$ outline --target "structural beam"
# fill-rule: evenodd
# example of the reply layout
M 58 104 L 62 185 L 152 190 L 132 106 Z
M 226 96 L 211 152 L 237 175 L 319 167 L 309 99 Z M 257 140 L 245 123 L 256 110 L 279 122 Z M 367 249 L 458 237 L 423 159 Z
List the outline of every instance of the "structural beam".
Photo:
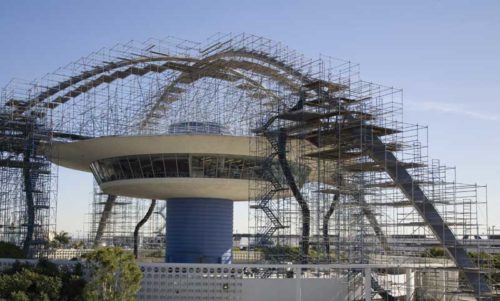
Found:
M 403 193 L 412 203 L 415 208 L 447 251 L 458 267 L 464 274 L 475 293 L 476 297 L 480 298 L 483 295 L 489 295 L 492 291 L 485 276 L 474 263 L 468 255 L 466 250 L 456 238 L 452 231 L 443 219 L 433 204 L 427 197 L 419 185 L 414 182 L 412 177 L 403 163 L 399 161 L 393 153 L 387 150 L 380 138 L 372 134 L 369 130 L 365 131 L 360 130 L 359 133 L 362 137 L 364 143 L 367 147 L 366 151 L 373 160 L 381 164 L 389 160 L 394 163 L 386 166 L 386 172 L 400 189 Z
M 104 233 L 105 228 L 107 224 L 107 222 L 111 214 L 113 208 L 115 204 L 117 196 L 115 195 L 108 195 L 103 211 L 101 215 L 93 245 L 94 248 L 98 247 Z
M 155 208 L 156 204 L 156 200 L 152 199 L 149 207 L 148 210 L 145 215 L 139 222 L 136 226 L 134 230 L 134 255 L 137 260 L 138 257 L 138 248 L 139 232 L 141 227 L 148 221 L 152 214 Z

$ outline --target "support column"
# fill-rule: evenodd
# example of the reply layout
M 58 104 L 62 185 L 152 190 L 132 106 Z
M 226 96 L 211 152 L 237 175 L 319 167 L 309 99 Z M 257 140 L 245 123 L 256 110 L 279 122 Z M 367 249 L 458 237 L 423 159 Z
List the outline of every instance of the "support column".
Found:
M 100 243 L 106 227 L 109 217 L 111 216 L 112 210 L 115 204 L 117 197 L 116 195 L 108 195 L 105 205 L 101 214 L 101 216 L 96 233 L 93 244 L 93 248 L 97 248 L 98 247 Z
M 364 271 L 364 300 L 367 301 L 371 301 L 372 297 L 371 298 L 372 292 L 372 283 L 371 268 L 365 268 Z
M 406 294 L 405 301 L 411 301 L 412 299 L 413 292 L 414 288 L 413 282 L 414 280 L 412 276 L 412 270 L 409 268 L 407 268 L 406 271 Z
M 298 267 L 294 269 L 295 278 L 296 290 L 296 301 L 302 301 L 301 279 L 302 277 L 302 267 Z

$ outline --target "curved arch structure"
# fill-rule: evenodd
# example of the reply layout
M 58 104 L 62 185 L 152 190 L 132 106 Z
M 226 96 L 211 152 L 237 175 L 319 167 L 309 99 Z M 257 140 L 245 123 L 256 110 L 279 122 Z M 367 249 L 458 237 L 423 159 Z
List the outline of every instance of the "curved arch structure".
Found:
M 262 108 L 260 124 L 253 124 L 258 135 L 281 135 L 291 140 L 305 142 L 307 151 L 296 157 L 313 158 L 329 164 L 335 171 L 322 171 L 325 175 L 320 182 L 328 187 L 320 190 L 325 194 L 331 185 L 338 186 L 333 193 L 335 202 L 342 198 L 353 200 L 359 205 L 386 249 L 388 244 L 372 210 L 366 210 L 370 203 L 363 200 L 360 193 L 348 192 L 344 183 L 335 183 L 336 173 L 353 174 L 382 173 L 390 182 L 388 186 L 398 188 L 407 201 L 418 213 L 423 222 L 445 248 L 459 269 L 466 277 L 477 297 L 492 293 L 485 276 L 479 273 L 475 264 L 468 256 L 465 248 L 437 209 L 433 200 L 427 196 L 421 180 L 415 178 L 411 170 L 425 167 L 418 162 L 404 162 L 398 158 L 397 152 L 401 150 L 402 144 L 390 141 L 390 137 L 399 134 L 398 130 L 385 126 L 384 112 L 375 114 L 368 103 L 372 96 L 383 98 L 388 89 L 358 80 L 351 72 L 351 64 L 347 62 L 340 63 L 338 69 L 331 73 L 326 60 L 311 61 L 299 56 L 280 45 L 258 37 L 242 35 L 215 42 L 204 49 L 194 48 L 187 50 L 181 45 L 171 54 L 162 52 L 160 45 L 143 48 L 125 58 L 117 58 L 112 62 L 104 61 L 100 64 L 50 86 L 34 96 L 23 100 L 12 98 L 5 102 L 13 119 L 28 116 L 40 110 L 54 110 L 99 87 L 108 86 L 119 80 L 125 80 L 132 76 L 142 77 L 148 74 L 159 74 L 170 72 L 171 76 L 137 121 L 136 126 L 140 128 L 147 126 L 164 106 L 159 104 L 174 104 L 178 97 L 198 81 L 209 79 L 225 83 L 243 93 L 251 91 L 253 96 L 246 96 L 245 101 L 259 100 Z M 269 141 L 278 154 L 284 174 L 291 175 L 285 153 L 291 151 L 289 147 L 275 145 Z M 307 204 L 296 185 L 292 175 L 287 180 L 304 212 L 309 212 Z M 319 164 L 310 164 L 316 175 L 320 173 Z M 72 139 L 77 137 L 60 133 L 60 137 Z M 333 213 L 327 212 L 328 217 Z
M 289 86 L 297 92 L 300 88 L 300 82 L 296 82 L 279 73 L 279 70 L 287 72 L 296 77 L 304 78 L 300 73 L 263 53 L 257 53 L 243 49 L 219 53 L 211 57 L 200 59 L 185 57 L 157 56 L 122 60 L 97 67 L 70 78 L 42 92 L 35 97 L 23 103 L 9 101 L 6 105 L 15 107 L 14 114 L 22 114 L 38 106 L 47 107 L 52 109 L 64 103 L 77 96 L 105 83 L 109 84 L 115 80 L 122 79 L 132 75 L 141 76 L 149 72 L 162 73 L 168 69 L 182 72 L 164 91 L 160 100 L 165 97 L 167 93 L 174 89 L 177 83 L 195 81 L 203 77 L 212 77 L 230 81 L 247 78 L 234 69 L 242 69 L 259 73 L 270 77 Z M 278 69 L 270 68 L 257 63 L 235 60 L 223 60 L 228 57 L 256 59 L 272 65 Z M 49 102 L 44 102 L 65 90 L 69 90 Z M 161 61 L 161 64 L 148 64 L 144 66 L 136 67 L 137 65 Z M 254 82 L 250 81 L 257 88 L 266 91 L 263 87 Z M 86 84 L 79 84 L 87 80 Z M 129 67 L 123 70 L 118 69 Z

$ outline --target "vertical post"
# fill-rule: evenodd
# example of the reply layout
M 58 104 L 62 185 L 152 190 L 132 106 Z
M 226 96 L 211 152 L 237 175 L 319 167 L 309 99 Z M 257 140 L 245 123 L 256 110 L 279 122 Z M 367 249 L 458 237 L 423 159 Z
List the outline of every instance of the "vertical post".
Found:
M 364 271 L 364 300 L 367 301 L 371 301 L 371 269 L 370 267 L 366 267 Z
M 412 270 L 409 268 L 407 268 L 406 271 L 406 292 L 405 301 L 411 301 L 412 299 L 413 292 L 414 288 L 413 283 Z
M 294 270 L 295 277 L 296 281 L 296 301 L 300 301 L 302 300 L 301 295 L 301 278 L 302 268 L 300 267 L 296 267 Z

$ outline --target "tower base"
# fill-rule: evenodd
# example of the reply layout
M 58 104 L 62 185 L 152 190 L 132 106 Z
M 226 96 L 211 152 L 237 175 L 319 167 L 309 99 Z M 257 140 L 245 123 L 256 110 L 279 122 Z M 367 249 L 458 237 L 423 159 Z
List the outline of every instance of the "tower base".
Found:
M 178 199 L 167 199 L 167 215 L 166 262 L 177 263 L 231 263 L 232 253 L 233 209 L 233 201 L 222 199 L 200 198 L 178 198 Z

